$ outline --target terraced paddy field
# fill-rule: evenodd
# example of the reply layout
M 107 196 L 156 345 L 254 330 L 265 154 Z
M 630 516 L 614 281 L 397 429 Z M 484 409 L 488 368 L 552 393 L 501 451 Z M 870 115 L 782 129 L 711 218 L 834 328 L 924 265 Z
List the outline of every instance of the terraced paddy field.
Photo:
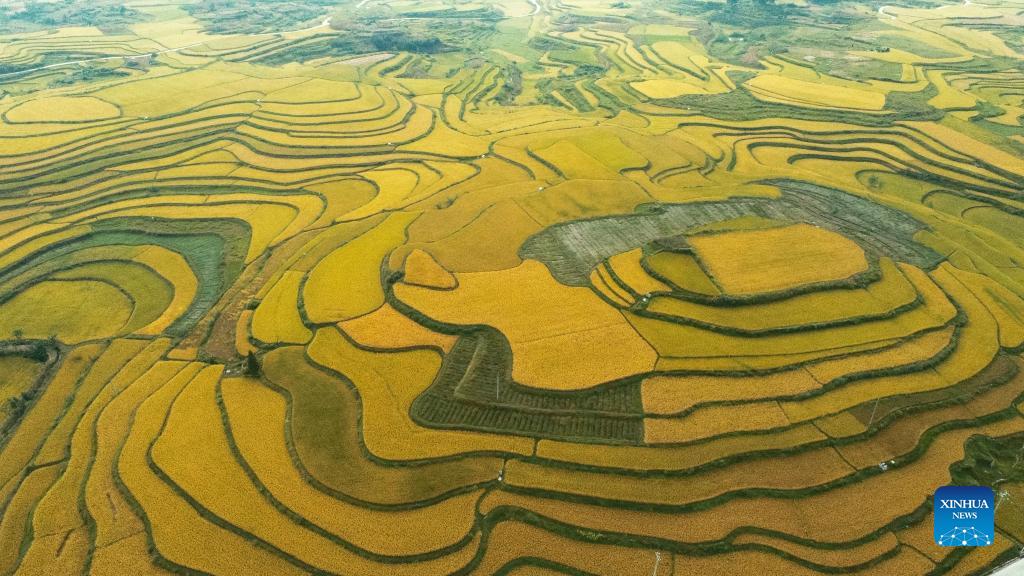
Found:
M 0 3 L 0 574 L 453 575 L 985 574 L 1021 553 L 1024 537 L 1024 5 L 1018 0 L 857 2 L 509 0 L 213 1 Z M 991 486 L 997 494 L 995 543 L 984 548 L 939 547 L 932 539 L 933 493 L 946 484 Z

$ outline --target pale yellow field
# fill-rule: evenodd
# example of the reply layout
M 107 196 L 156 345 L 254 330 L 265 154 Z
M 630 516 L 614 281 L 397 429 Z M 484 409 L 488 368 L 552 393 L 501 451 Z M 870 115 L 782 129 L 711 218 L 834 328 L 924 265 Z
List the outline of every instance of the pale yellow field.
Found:
M 404 272 L 403 281 L 408 284 L 437 289 L 451 289 L 457 287 L 457 282 L 454 276 L 442 267 L 437 262 L 429 253 L 416 249 L 407 255 L 404 264 Z
M 76 97 L 54 96 L 55 97 L 33 99 L 25 101 L 8 110 L 4 115 L 6 121 L 13 123 L 47 123 L 88 122 L 113 119 L 121 116 L 121 111 L 114 105 L 97 97 Z
M 848 85 L 836 86 L 771 74 L 760 74 L 744 84 L 756 97 L 768 101 L 779 101 L 800 106 L 832 108 L 842 108 L 858 110 L 881 110 L 885 103 L 885 93 L 856 88 Z
M 556 282 L 543 265 L 535 261 L 526 261 L 518 267 L 502 271 L 456 274 L 460 286 L 449 293 L 403 285 L 396 286 L 396 294 L 399 299 L 433 317 L 457 324 L 485 323 L 496 327 L 508 338 L 513 350 L 513 379 L 531 386 L 561 390 L 580 389 L 652 369 L 656 354 L 638 335 L 619 312 L 607 305 L 587 289 L 567 287 Z M 570 347 L 577 352 L 573 360 L 565 361 L 562 351 Z M 517 314 L 518 310 L 532 310 L 530 315 Z

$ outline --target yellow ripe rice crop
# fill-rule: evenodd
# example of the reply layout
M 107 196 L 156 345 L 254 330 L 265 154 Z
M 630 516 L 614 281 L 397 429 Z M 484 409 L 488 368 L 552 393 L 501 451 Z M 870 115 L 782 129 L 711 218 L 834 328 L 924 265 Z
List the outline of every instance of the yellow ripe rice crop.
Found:
M 663 469 L 686 469 L 721 458 L 753 450 L 793 447 L 825 439 L 824 435 L 812 425 L 802 425 L 752 439 L 744 436 L 723 437 L 704 443 L 685 446 L 670 446 L 648 447 L 587 445 L 543 439 L 538 442 L 538 455 L 562 461 L 598 466 L 611 466 L 634 470 Z
M 300 83 L 296 83 L 280 89 L 268 92 L 264 100 L 270 105 L 277 103 L 339 102 L 351 101 L 361 96 L 360 86 L 354 83 L 333 81 L 317 78 L 313 78 Z
M 479 156 L 488 152 L 488 148 L 486 140 L 456 131 L 451 128 L 439 119 L 435 120 L 429 131 L 424 130 L 425 136 L 400 147 L 401 151 L 435 153 L 440 150 L 447 156 L 467 158 Z M 425 117 L 423 128 L 427 128 L 425 123 L 430 121 Z
M 124 293 L 108 283 L 90 280 L 54 281 L 41 282 L 25 289 L 0 306 L 0 337 L 9 338 L 18 330 L 28 338 L 45 339 L 53 335 L 65 343 L 76 344 L 85 341 L 110 337 L 119 334 L 127 324 L 134 306 Z
M 371 575 L 379 573 L 383 566 L 341 546 L 337 543 L 292 521 L 264 499 L 234 457 L 220 417 L 216 399 L 216 379 L 200 377 L 187 386 L 174 402 L 166 424 L 152 450 L 153 462 L 166 474 L 213 513 L 276 547 L 300 561 L 332 572 Z M 417 574 L 425 565 L 391 565 L 387 571 L 396 574 Z M 458 568 L 466 559 L 457 555 L 453 558 L 441 558 L 431 563 L 449 569 Z M 305 502 L 305 511 L 310 511 L 311 502 Z M 248 381 L 247 385 L 259 385 Z
M 536 222 L 546 226 L 569 220 L 632 212 L 637 205 L 650 201 L 651 197 L 639 186 L 631 182 L 618 179 L 613 180 L 573 179 L 545 188 L 516 201 Z
M 684 95 L 695 94 L 705 94 L 708 92 L 700 84 L 673 78 L 655 78 L 632 83 L 631 86 L 648 97 L 657 99 L 664 98 L 673 98 Z
M 0 150 L 6 156 L 37 154 L 48 150 L 57 149 L 70 143 L 87 137 L 108 134 L 112 133 L 116 129 L 108 123 L 98 123 L 98 124 L 67 129 L 48 130 L 38 125 L 29 125 L 5 124 L 5 128 L 0 136 Z M 0 160 L 0 165 L 9 164 L 11 159 Z
M 953 326 L 925 333 L 913 337 L 893 348 L 865 354 L 857 354 L 846 357 L 831 359 L 809 365 L 805 368 L 819 383 L 826 383 L 848 374 L 909 364 L 924 361 L 937 355 L 942 349 L 950 344 L 954 331 Z
M 162 197 L 159 204 L 153 204 L 149 198 L 119 201 L 81 211 L 65 219 L 70 222 L 92 221 L 120 217 L 134 216 L 175 219 L 237 219 L 245 221 L 253 233 L 246 261 L 250 261 L 269 247 L 291 237 L 319 218 L 323 210 L 323 202 L 319 197 L 309 194 L 271 195 L 259 194 L 224 194 L 211 196 L 201 195 L 175 195 Z
M 572 144 L 607 168 L 617 173 L 632 169 L 643 169 L 648 162 L 647 158 L 635 149 L 637 141 L 643 142 L 643 140 L 636 139 L 628 132 L 617 133 L 609 130 L 581 130 L 579 136 L 570 140 Z
M 490 536 L 492 543 L 500 542 L 501 546 L 489 545 L 481 562 L 473 573 L 482 575 L 495 574 L 503 567 L 521 557 L 539 558 L 571 567 L 584 573 L 605 576 L 651 576 L 658 562 L 654 550 L 575 540 L 529 524 L 513 521 L 503 521 L 494 527 Z M 664 565 L 669 565 L 666 558 Z
M 835 233 L 810 225 L 800 224 L 792 226 L 768 229 L 693 236 L 689 240 L 698 257 L 725 292 L 735 294 L 747 294 L 782 290 L 806 284 L 844 279 L 867 269 L 868 264 L 862 249 L 851 241 Z
M 901 543 L 893 533 L 888 532 L 862 545 L 851 548 L 824 549 L 798 544 L 782 538 L 775 538 L 764 535 L 751 533 L 739 535 L 733 542 L 737 544 L 753 544 L 765 546 L 788 553 L 798 558 L 821 565 L 841 567 L 852 566 L 868 562 L 891 551 Z
M 150 324 L 139 329 L 137 333 L 144 335 L 155 335 L 161 333 L 188 310 L 194 299 L 198 289 L 198 280 L 183 256 L 175 252 L 159 246 L 150 246 L 133 256 L 133 260 L 151 268 L 173 285 L 173 297 L 161 316 L 154 320 Z
M 937 90 L 938 94 L 929 100 L 928 104 L 937 108 L 946 109 L 971 108 L 975 106 L 977 100 L 973 96 L 953 88 L 946 80 L 943 70 L 929 70 L 924 73 L 929 81 L 934 85 Z
M 949 478 L 949 465 L 963 458 L 963 443 L 969 436 L 980 433 L 1001 436 L 1024 430 L 1024 422 L 1017 418 L 966 430 L 955 430 L 940 434 L 913 465 L 896 468 L 851 484 L 798 498 L 776 497 L 735 498 L 714 507 L 678 513 L 616 509 L 582 503 L 572 503 L 551 499 L 493 492 L 486 495 L 480 506 L 483 513 L 503 505 L 523 506 L 538 514 L 587 529 L 617 532 L 625 525 L 630 526 L 630 533 L 684 542 L 699 542 L 722 538 L 741 525 L 782 530 L 791 535 L 823 542 L 842 542 L 864 537 L 895 518 L 912 512 L 933 493 L 935 484 Z M 847 522 L 837 523 L 835 517 L 849 518 Z
M 7 122 L 16 123 L 49 123 L 86 122 L 114 119 L 121 115 L 121 111 L 114 105 L 99 98 L 86 96 L 82 97 L 52 96 L 27 100 L 4 112 L 4 118 Z
M 466 183 L 460 183 L 445 192 L 455 199 L 451 205 L 441 209 L 427 210 L 409 229 L 410 242 L 432 242 L 449 236 L 469 224 L 489 208 L 500 204 L 506 199 L 521 197 L 537 190 L 539 183 L 530 179 L 521 172 L 512 170 L 505 164 L 497 164 L 496 160 L 488 158 L 478 161 L 483 171 Z
M 242 311 L 239 315 L 235 327 L 235 350 L 239 356 L 246 356 L 255 349 L 249 341 L 249 334 L 253 311 L 248 309 Z
M 508 200 L 495 204 L 481 213 L 464 227 L 442 239 L 428 243 L 408 245 L 408 249 L 421 248 L 429 253 L 446 269 L 455 272 L 477 272 L 510 268 L 520 264 L 517 247 L 540 228 L 536 221 L 514 201 Z
M 715 295 L 720 294 L 720 290 L 701 267 L 698 261 L 690 254 L 666 251 L 662 251 L 644 258 L 653 271 L 663 277 L 677 287 L 690 292 L 707 295 Z
M 735 336 L 625 313 L 630 321 L 652 344 L 662 356 L 711 358 L 716 357 L 793 355 L 820 352 L 802 358 L 808 360 L 849 352 L 852 346 L 884 346 L 892 343 L 892 338 L 902 338 L 943 326 L 955 317 L 957 312 L 943 292 L 923 271 L 904 265 L 901 269 L 923 299 L 923 304 L 893 318 L 882 318 L 850 325 L 842 325 L 814 330 L 757 337 Z
M 243 379 L 224 379 L 222 392 L 234 440 L 243 458 L 272 494 L 291 510 L 356 546 L 383 555 L 398 556 L 432 552 L 455 544 L 471 530 L 474 518 L 474 504 L 481 494 L 475 491 L 451 498 L 431 506 L 407 510 L 382 511 L 363 508 L 337 499 L 317 490 L 302 477 L 289 456 L 285 435 L 286 407 L 284 398 L 257 382 Z M 378 570 L 387 571 L 385 567 L 379 565 Z
M 144 341 L 118 340 L 113 342 L 93 365 L 86 376 L 80 381 L 74 399 L 68 404 L 61 419 L 52 429 L 46 441 L 36 454 L 35 461 L 39 463 L 55 461 L 66 458 L 67 462 L 63 474 L 37 506 L 33 515 L 33 534 L 38 537 L 64 534 L 82 525 L 83 521 L 78 507 L 67 504 L 77 501 L 89 462 L 93 439 L 92 426 L 99 411 L 122 383 L 110 379 L 120 372 L 132 372 L 130 367 L 123 368 L 134 356 L 144 368 L 151 361 L 144 355 L 138 356 L 145 345 Z M 164 349 L 156 349 L 159 354 Z
M 1021 8 L 976 0 L 955 6 L 849 6 L 786 0 L 745 22 L 726 3 L 683 14 L 658 2 L 387 0 L 264 15 L 211 4 L 131 2 L 127 9 L 44 25 L 47 6 L 14 0 L 0 37 L 0 574 L 299 576 L 559 575 L 648 576 L 983 573 L 1010 556 L 1024 534 L 1024 485 L 1004 458 L 1024 429 L 1024 218 L 1021 113 Z M 985 477 L 986 458 L 1002 491 L 995 545 L 952 551 L 931 542 L 934 487 Z M 764 51 L 765 36 L 776 13 L 787 15 L 785 51 Z
M 449 352 L 456 341 L 456 336 L 433 332 L 400 313 L 387 303 L 373 312 L 338 324 L 345 333 L 361 346 L 384 349 L 399 349 L 420 346 L 435 346 Z
M 53 574 L 66 574 L 79 573 L 84 569 L 91 544 L 86 527 L 79 526 L 64 533 L 43 536 L 39 535 L 33 535 L 32 546 L 27 550 L 18 567 L 18 574 L 47 576 Z
M 147 536 L 144 531 L 122 539 L 103 547 L 96 548 L 93 553 L 90 573 L 99 576 L 121 576 L 128 574 L 143 576 L 171 576 L 173 573 L 160 568 L 154 564 L 148 548 Z
M 98 280 L 116 287 L 122 292 L 128 295 L 133 305 L 131 313 L 123 328 L 123 333 L 133 333 L 157 320 L 167 309 L 173 298 L 173 287 L 169 282 L 147 267 L 130 261 L 114 261 L 88 263 L 58 272 L 50 278 L 57 280 Z
M 831 438 L 844 438 L 863 433 L 867 429 L 865 423 L 849 412 L 840 412 L 815 419 L 813 423 L 817 428 Z
M 364 205 L 341 216 L 340 220 L 357 220 L 381 212 L 403 207 L 412 202 L 410 198 L 419 184 L 419 176 L 416 171 L 404 168 L 398 169 L 374 170 L 361 174 L 376 188 L 376 194 L 372 200 Z
M 745 550 L 710 556 L 696 556 L 677 559 L 676 563 L 684 568 L 678 573 L 685 576 L 705 574 L 718 574 L 724 576 L 736 576 L 753 572 L 765 576 L 810 576 L 821 572 L 783 558 L 775 553 L 757 550 Z M 914 548 L 902 546 L 895 555 L 887 558 L 863 570 L 858 570 L 857 574 L 880 576 L 892 574 L 909 574 L 928 573 L 935 565 Z M 790 544 L 787 548 L 793 549 Z
M 66 405 L 73 397 L 74 391 L 79 381 L 105 348 L 101 345 L 94 344 L 77 347 L 71 350 L 63 360 L 60 368 L 12 435 L 8 438 L 0 454 L 0 485 L 6 490 L 11 480 L 22 473 L 44 441 L 45 433 L 59 420 Z
M 703 402 L 752 399 L 775 396 L 791 395 L 818 389 L 820 384 L 806 371 L 801 368 L 792 370 L 761 375 L 741 376 L 696 375 L 686 376 L 656 376 L 645 379 L 642 384 L 641 393 L 645 414 L 671 414 L 685 410 Z
M 960 382 L 976 374 L 991 362 L 999 349 L 997 324 L 981 302 L 958 280 L 952 267 L 946 262 L 931 275 L 962 308 L 969 319 L 959 335 L 956 347 L 950 355 L 932 369 L 900 376 L 883 376 L 855 381 L 821 396 L 803 401 L 791 401 L 782 403 L 783 410 L 795 422 L 839 411 L 874 398 L 895 394 L 906 394 L 944 388 Z
M 118 454 L 121 450 L 135 411 L 148 396 L 165 384 L 172 390 L 189 381 L 200 371 L 202 365 L 171 361 L 163 361 L 155 365 L 110 402 L 99 415 L 96 425 L 96 445 L 92 470 L 87 479 L 84 494 L 85 505 L 96 524 L 96 545 L 101 547 L 113 544 L 143 529 L 144 525 L 116 485 L 114 477 Z
M 767 73 L 762 73 L 744 83 L 744 87 L 760 99 L 771 102 L 781 102 L 798 106 L 833 108 L 840 108 L 869 111 L 881 111 L 885 104 L 885 96 L 884 92 L 853 87 L 856 83 L 850 82 L 842 87 L 832 86 L 822 82 L 807 81 L 785 76 Z
M 938 562 L 942 560 L 948 553 L 948 549 L 942 547 L 934 546 L 934 513 L 930 511 L 917 522 L 896 532 L 896 536 L 900 540 L 901 544 L 912 546 L 918 549 L 933 561 Z
M 172 561 L 210 572 L 233 574 L 303 574 L 302 570 L 240 536 L 216 525 L 204 518 L 153 471 L 147 462 L 150 444 L 159 434 L 168 412 L 191 382 L 184 379 L 174 379 L 173 385 L 163 386 L 153 393 L 138 407 L 130 432 L 121 449 L 116 466 L 117 473 L 130 493 L 139 504 L 149 524 L 148 530 L 160 555 Z M 201 390 L 204 385 L 211 388 L 220 376 L 221 368 L 212 365 L 196 375 L 191 381 L 196 383 L 195 389 Z M 197 547 L 202 547 L 205 553 L 199 557 L 191 553 Z M 191 453 L 195 446 L 185 449 L 185 454 Z M 189 530 L 182 530 L 181 526 L 188 526 Z M 205 441 L 198 444 L 205 446 Z
M 46 225 L 47 230 L 37 236 L 20 243 L 15 237 L 21 233 L 8 236 L 0 241 L 0 245 L 4 250 L 0 255 L 0 268 L 6 268 L 53 243 L 69 240 L 84 235 L 91 229 L 87 226 L 62 227 L 57 225 Z
M 787 426 L 791 423 L 777 402 L 758 402 L 748 404 L 712 406 L 697 411 L 681 418 L 656 418 L 648 417 L 644 419 L 644 442 L 650 445 L 687 442 L 731 432 L 759 430 L 765 430 Z
M 782 221 L 755 215 L 748 215 L 698 226 L 689 230 L 688 233 L 693 234 L 711 233 L 744 230 L 753 230 L 773 228 L 789 225 L 789 223 Z
M 396 297 L 433 318 L 456 324 L 488 324 L 498 329 L 509 339 L 513 352 L 513 379 L 525 385 L 561 390 L 580 389 L 652 369 L 656 354 L 615 309 L 607 305 L 589 289 L 568 287 L 555 281 L 542 263 L 528 260 L 518 267 L 502 271 L 458 274 L 459 288 L 444 292 L 404 285 L 395 286 Z M 576 351 L 572 361 L 567 361 L 561 353 L 570 347 Z M 518 314 L 519 310 L 532 310 L 529 316 Z
M 567 141 L 560 141 L 548 147 L 534 152 L 555 166 L 563 173 L 567 179 L 612 180 L 617 179 L 617 174 L 572 143 Z
M 845 346 L 833 347 L 807 352 L 773 355 L 706 356 L 684 357 L 661 357 L 657 364 L 658 370 L 703 370 L 712 372 L 758 370 L 768 370 L 786 368 L 794 368 L 810 362 L 864 352 L 885 350 L 899 344 L 900 340 L 896 338 Z
M 377 193 L 376 189 L 367 181 L 354 178 L 344 178 L 305 186 L 305 189 L 317 193 L 323 197 L 327 205 L 321 218 L 313 226 L 326 225 L 332 223 L 345 214 L 369 202 Z
M 302 299 L 308 319 L 314 323 L 338 322 L 360 316 L 373 310 L 383 304 L 384 296 L 381 281 L 381 264 L 388 253 L 404 241 L 406 228 L 417 215 L 405 213 L 396 213 L 374 228 L 333 251 L 311 270 L 302 289 Z
M 253 336 L 258 340 L 265 343 L 306 343 L 312 338 L 312 332 L 303 325 L 298 308 L 298 296 L 303 274 L 299 272 L 286 272 L 274 285 L 253 313 L 251 327 Z
M 406 257 L 404 264 L 404 271 L 403 282 L 413 285 L 430 288 L 443 289 L 451 289 L 457 287 L 457 282 L 454 276 L 440 265 L 429 253 L 419 249 L 413 249 Z
M 139 216 L 143 217 L 181 219 L 241 219 L 248 223 L 252 230 L 252 239 L 246 261 L 250 261 L 263 252 L 270 244 L 295 218 L 297 212 L 293 207 L 279 204 L 262 204 L 255 206 L 248 204 L 226 204 L 214 206 L 156 206 L 126 209 L 97 216 L 96 218 L 123 217 Z
M 30 525 L 32 512 L 36 504 L 61 473 L 61 465 L 53 465 L 35 469 L 27 473 L 18 490 L 7 501 L 4 513 L 0 520 L 0 539 L 5 545 L 0 547 L 0 568 L 8 573 L 13 571 L 18 561 L 22 543 L 27 535 L 26 527 Z
M 322 259 L 342 245 L 373 228 L 384 220 L 383 215 L 356 222 L 349 222 L 332 225 L 320 232 L 311 240 L 303 246 L 301 253 L 297 254 L 294 262 L 289 265 L 290 269 L 307 272 L 317 265 Z
M 607 263 L 601 263 L 592 270 L 589 276 L 590 285 L 593 290 L 600 295 L 609 300 L 616 306 L 627 307 L 631 306 L 635 300 L 620 284 L 612 279 L 607 267 Z
M 826 448 L 772 458 L 762 458 L 721 467 L 698 474 L 671 477 L 659 476 L 640 478 L 609 473 L 562 469 L 518 461 L 510 461 L 506 467 L 505 481 L 513 486 L 568 494 L 585 495 L 619 501 L 671 505 L 679 505 L 702 501 L 732 491 L 757 488 L 792 489 L 816 486 L 842 477 L 854 471 L 834 449 Z
M 10 407 L 9 400 L 19 396 L 30 388 L 43 371 L 43 365 L 28 358 L 17 356 L 0 356 L 0 374 L 4 375 L 0 382 L 0 420 L 6 418 Z
M 779 301 L 736 307 L 709 306 L 669 297 L 655 297 L 647 308 L 651 312 L 692 319 L 716 325 L 754 331 L 793 326 L 822 324 L 864 316 L 889 314 L 901 307 L 913 305 L 917 296 L 913 286 L 890 259 L 881 259 L 882 279 L 863 288 L 853 289 L 826 290 L 799 295 Z
M 997 322 L 1000 345 L 1006 348 L 1015 348 L 1024 343 L 1024 299 L 1000 284 L 983 275 L 957 270 L 956 276 L 984 305 Z
M 988 230 L 1005 239 L 1013 240 L 1014 236 L 1013 232 L 1024 224 L 1024 218 L 1006 213 L 995 208 L 983 205 L 978 205 L 961 213 L 960 216 L 965 220 Z M 1022 242 L 1015 242 L 1019 247 Z
M 641 266 L 642 250 L 638 248 L 627 252 L 621 253 L 611 257 L 608 262 L 611 269 L 619 279 L 639 294 L 647 294 L 653 292 L 670 290 L 668 286 L 648 274 Z
M 1001 169 L 1020 174 L 1024 173 L 1024 169 L 1020 165 L 1019 158 L 1008 152 L 971 136 L 940 123 L 928 122 L 908 122 L 907 125 L 944 145 L 960 152 L 996 165 Z
M 973 574 L 983 573 L 989 570 L 995 565 L 1001 565 L 1001 558 L 1006 557 L 1008 553 L 1012 554 L 1011 550 L 1015 549 L 1014 543 L 1008 539 L 995 539 L 991 545 L 973 548 L 964 560 L 955 565 L 948 573 L 952 576 L 967 576 Z
M 492 480 L 500 473 L 502 459 L 492 456 L 470 457 L 416 466 L 389 466 L 365 458 L 359 420 L 358 398 L 346 382 L 313 365 L 302 347 L 282 347 L 264 355 L 263 372 L 265 378 L 287 391 L 291 399 L 290 436 L 295 455 L 311 477 L 331 488 L 363 501 L 386 504 L 406 504 L 435 498 L 459 488 Z M 427 484 L 420 481 L 425 472 L 435 480 Z
M 917 447 L 923 434 L 934 427 L 949 421 L 969 421 L 975 418 L 1002 410 L 1024 391 L 1024 376 L 1019 374 L 1007 384 L 982 392 L 963 404 L 955 404 L 906 416 L 881 429 L 877 434 L 859 442 L 845 444 L 837 448 L 847 462 L 861 469 L 874 467 L 880 462 L 891 460 L 909 453 Z
M 362 435 L 367 450 L 379 458 L 394 460 L 416 460 L 457 454 L 461 452 L 497 450 L 526 454 L 532 450 L 532 439 L 492 435 L 468 431 L 431 429 L 422 427 L 411 420 L 409 412 L 413 400 L 431 384 L 440 364 L 440 358 L 436 352 L 428 350 L 388 353 L 363 351 L 349 342 L 334 328 L 319 329 L 308 349 L 309 357 L 318 364 L 342 374 L 349 379 L 359 392 L 365 407 L 362 417 Z

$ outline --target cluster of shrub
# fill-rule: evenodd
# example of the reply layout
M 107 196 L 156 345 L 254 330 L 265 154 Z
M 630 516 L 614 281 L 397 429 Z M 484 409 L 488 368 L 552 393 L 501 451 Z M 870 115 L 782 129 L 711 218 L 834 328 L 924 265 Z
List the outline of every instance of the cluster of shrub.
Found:
M 289 0 L 202 0 L 185 6 L 190 15 L 201 21 L 209 32 L 220 34 L 252 34 L 283 31 L 297 28 L 325 17 L 329 7 L 335 4 L 332 0 L 309 0 L 305 2 L 297 2 Z
M 279 65 L 291 62 L 301 62 L 324 57 L 354 56 L 374 52 L 403 52 L 426 55 L 458 50 L 472 50 L 475 39 L 487 35 L 503 15 L 495 9 L 481 9 L 464 11 L 446 10 L 393 14 L 383 9 L 377 9 L 358 16 L 332 19 L 331 29 L 340 34 L 326 35 L 318 40 L 298 43 L 284 50 L 276 51 L 258 61 L 267 65 Z M 236 2 L 249 0 L 202 0 L 206 2 Z M 515 86 L 514 79 L 511 88 Z
M 0 10 L 0 28 L 8 32 L 18 32 L 72 26 L 94 26 L 106 32 L 114 32 L 123 31 L 128 24 L 144 20 L 144 14 L 121 3 L 93 2 L 84 2 L 72 0 L 60 0 L 53 2 L 44 2 L 29 0 L 20 11 Z

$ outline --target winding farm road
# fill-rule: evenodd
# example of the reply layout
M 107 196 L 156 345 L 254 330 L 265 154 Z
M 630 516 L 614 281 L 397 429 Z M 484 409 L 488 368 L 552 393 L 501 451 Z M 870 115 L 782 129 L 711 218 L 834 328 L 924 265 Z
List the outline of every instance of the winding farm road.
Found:
M 174 53 L 207 43 L 203 41 L 190 44 L 183 46 L 147 53 L 123 55 L 104 56 L 46 65 L 33 68 L 0 74 L 0 78 L 31 73 L 42 70 L 66 66 L 80 65 L 94 62 L 107 61 L 126 58 L 153 57 L 163 54 Z M 254 34 L 247 34 L 227 35 L 223 37 L 262 37 L 286 34 L 308 32 L 329 26 L 332 18 L 328 16 L 319 24 L 307 28 L 282 32 L 274 32 Z

